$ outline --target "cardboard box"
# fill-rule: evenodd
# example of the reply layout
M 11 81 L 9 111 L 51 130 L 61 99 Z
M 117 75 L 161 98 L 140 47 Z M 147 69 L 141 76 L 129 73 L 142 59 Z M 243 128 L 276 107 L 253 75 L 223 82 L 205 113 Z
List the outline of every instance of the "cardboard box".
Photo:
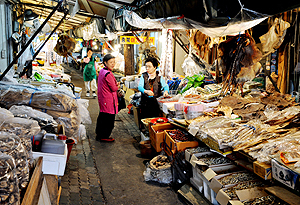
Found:
M 224 177 L 234 174 L 238 173 L 242 173 L 246 171 L 241 171 L 239 172 L 235 172 L 224 174 L 218 175 L 216 176 L 211 180 L 210 187 L 216 194 L 220 189 L 225 188 L 231 187 L 237 184 L 238 183 L 233 184 L 223 185 L 219 180 Z M 242 182 L 246 182 L 244 181 L 239 181 Z
M 60 134 L 65 135 L 65 129 L 63 124 L 58 124 L 57 129 L 57 134 Z
M 192 154 L 192 150 L 196 149 L 194 148 L 186 149 L 185 152 L 185 157 L 186 161 L 190 162 L 190 160 L 193 154 L 205 152 L 208 152 L 209 150 L 209 148 L 207 147 L 201 147 L 201 150 L 205 150 L 206 151 L 198 152 L 193 152 Z M 198 148 L 197 146 L 196 150 Z
M 265 163 L 261 163 L 257 161 L 253 162 L 253 165 L 254 173 L 257 174 L 257 175 L 265 180 L 269 180 L 272 179 L 272 174 L 271 165 Z
M 231 199 L 230 196 L 227 195 L 225 191 L 227 189 L 220 189 L 217 194 L 216 197 L 216 201 L 220 203 L 220 205 L 226 205 L 229 203 L 234 205 L 239 204 L 244 204 L 241 202 L 251 200 L 260 197 L 269 195 L 264 191 L 265 187 L 253 187 L 255 188 L 251 188 L 242 190 L 238 190 L 237 189 L 236 194 L 238 198 Z
M 296 185 L 299 180 L 299 176 L 298 174 L 277 161 L 273 159 L 271 160 L 272 172 L 272 177 L 276 180 L 283 184 L 292 189 L 298 189 Z
M 76 98 L 80 98 L 81 97 L 82 89 L 81 87 L 75 87 L 74 89 Z
M 46 153 L 40 152 L 32 152 L 33 155 L 33 159 L 40 158 L 38 157 L 43 157 L 43 161 L 42 168 L 43 174 L 47 174 L 54 175 L 63 176 L 65 170 L 68 152 L 67 147 L 67 145 L 65 145 L 65 150 L 63 155 L 57 154 Z
M 194 178 L 190 178 L 190 182 L 193 187 L 201 193 L 203 193 L 203 181 L 200 179 L 196 178 L 192 177 Z
M 133 111 L 135 124 L 139 127 L 137 128 L 140 128 L 140 122 L 141 124 L 140 119 L 140 108 L 133 106 Z
M 207 168 L 212 168 L 214 171 L 214 169 L 219 172 L 220 171 L 224 171 L 224 167 L 226 167 L 228 165 L 232 166 L 233 165 L 230 161 L 230 163 L 219 164 L 213 165 L 208 165 L 202 161 L 201 162 L 201 158 L 212 157 L 223 157 L 223 156 L 215 152 L 204 152 L 200 153 L 196 153 L 192 155 L 190 162 L 192 165 L 193 167 L 196 164 L 201 167 L 201 166 L 205 167 L 202 169 L 205 170 Z
M 164 141 L 166 149 L 165 150 L 168 155 L 172 155 L 179 151 L 183 151 L 187 148 L 193 148 L 198 146 L 198 142 L 196 141 L 191 141 L 179 142 L 175 142 L 168 133 L 169 130 L 165 130 Z
M 162 150 L 164 139 L 164 137 L 165 133 L 163 132 L 156 133 L 156 131 L 161 130 L 171 130 L 176 127 L 170 123 L 164 123 L 162 124 L 152 125 L 150 129 L 149 128 L 149 133 L 152 147 L 158 152 L 161 152 Z

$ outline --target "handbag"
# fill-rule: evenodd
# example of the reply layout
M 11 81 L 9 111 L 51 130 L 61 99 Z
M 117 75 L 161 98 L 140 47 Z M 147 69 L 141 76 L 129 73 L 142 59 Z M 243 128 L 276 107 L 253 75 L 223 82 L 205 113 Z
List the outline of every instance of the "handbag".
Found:
M 122 109 L 126 108 L 126 105 L 124 96 L 122 92 L 123 91 L 118 90 L 117 94 L 118 98 L 118 111 L 122 110 Z

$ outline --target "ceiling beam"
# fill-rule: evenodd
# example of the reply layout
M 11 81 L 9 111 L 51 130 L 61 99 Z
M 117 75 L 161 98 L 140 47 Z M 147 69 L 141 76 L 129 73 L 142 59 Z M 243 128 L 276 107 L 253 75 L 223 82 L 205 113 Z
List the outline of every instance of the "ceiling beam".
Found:
M 31 6 L 27 6 L 27 7 L 40 12 L 42 12 L 38 14 L 42 16 L 47 16 L 48 10 L 47 8 L 47 10 L 43 10 L 39 8 L 35 8 Z M 79 22 L 77 23 L 82 23 L 86 21 L 86 18 L 82 18 L 76 17 L 70 18 L 70 15 L 68 15 L 68 20 L 75 21 Z M 61 13 L 56 13 L 55 16 L 62 17 L 63 17 L 63 14 Z
M 30 6 L 42 8 L 53 10 L 54 7 L 50 6 L 37 4 L 29 3 L 23 3 L 25 2 L 21 3 L 26 6 Z M 85 12 L 80 11 L 75 14 L 78 15 L 79 15 L 87 17 L 96 18 L 100 18 L 104 19 L 105 18 L 97 15 L 95 15 L 89 14 Z M 58 12 L 63 13 L 63 12 L 58 11 Z

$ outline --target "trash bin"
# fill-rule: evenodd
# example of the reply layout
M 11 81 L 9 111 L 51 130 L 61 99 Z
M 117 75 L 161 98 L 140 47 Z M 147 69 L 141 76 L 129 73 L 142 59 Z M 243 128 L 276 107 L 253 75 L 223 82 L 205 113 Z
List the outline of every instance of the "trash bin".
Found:
M 72 148 L 75 143 L 76 142 L 72 139 L 67 139 L 66 141 L 68 152 L 67 157 L 67 161 L 68 163 L 69 158 Z

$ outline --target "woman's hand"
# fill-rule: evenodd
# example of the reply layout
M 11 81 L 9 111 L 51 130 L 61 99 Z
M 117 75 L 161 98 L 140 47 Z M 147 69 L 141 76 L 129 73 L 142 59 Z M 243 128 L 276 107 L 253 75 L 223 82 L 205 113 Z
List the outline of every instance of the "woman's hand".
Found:
M 143 92 L 149 96 L 154 96 L 154 93 L 150 90 L 146 90 Z
M 163 97 L 168 97 L 169 96 L 168 91 L 166 91 L 163 93 Z
M 117 85 L 120 90 L 120 82 L 117 82 Z

